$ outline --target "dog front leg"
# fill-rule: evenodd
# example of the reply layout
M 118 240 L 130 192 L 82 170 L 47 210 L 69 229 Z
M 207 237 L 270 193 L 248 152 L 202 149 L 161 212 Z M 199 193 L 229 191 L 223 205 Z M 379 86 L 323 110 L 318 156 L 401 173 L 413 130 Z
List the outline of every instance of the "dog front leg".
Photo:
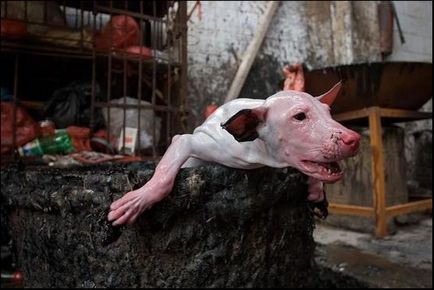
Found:
M 175 136 L 172 143 L 157 166 L 151 179 L 145 185 L 138 189 L 129 192 L 111 204 L 108 216 L 108 220 L 113 222 L 114 226 L 127 223 L 130 224 L 134 222 L 141 213 L 162 199 L 172 191 L 175 178 L 181 166 L 189 157 L 191 153 L 191 134 L 183 134 L 185 135 Z

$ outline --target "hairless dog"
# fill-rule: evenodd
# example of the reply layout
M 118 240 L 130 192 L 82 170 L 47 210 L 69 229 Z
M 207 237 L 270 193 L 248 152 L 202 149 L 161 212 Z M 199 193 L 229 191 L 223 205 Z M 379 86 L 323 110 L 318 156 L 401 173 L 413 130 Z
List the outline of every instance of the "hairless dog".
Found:
M 158 164 L 151 179 L 141 188 L 129 192 L 111 204 L 108 219 L 114 226 L 133 223 L 142 212 L 161 200 L 171 192 L 176 176 L 181 167 L 195 167 L 207 162 L 218 163 L 232 168 L 251 169 L 267 166 L 277 168 L 294 167 L 308 176 L 308 200 L 319 203 L 324 200 L 323 182 L 335 182 L 342 178 L 343 173 L 337 162 L 345 158 L 353 156 L 358 152 L 360 135 L 331 119 L 330 106 L 335 99 L 341 87 L 341 83 L 337 83 L 331 90 L 316 98 L 307 93 L 293 90 L 281 91 L 265 99 L 253 99 L 243 98 L 233 100 L 221 106 L 190 134 L 177 135 L 173 137 L 171 144 Z

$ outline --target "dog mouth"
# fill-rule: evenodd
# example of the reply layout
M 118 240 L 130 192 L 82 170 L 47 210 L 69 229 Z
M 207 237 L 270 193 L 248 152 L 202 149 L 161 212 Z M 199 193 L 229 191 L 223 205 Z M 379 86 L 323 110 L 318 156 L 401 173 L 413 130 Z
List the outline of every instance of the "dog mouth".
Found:
M 320 180 L 324 182 L 333 182 L 338 180 L 342 178 L 343 172 L 341 168 L 338 163 L 339 162 L 334 161 L 330 162 L 319 162 L 307 160 L 303 160 L 302 165 L 304 173 Z

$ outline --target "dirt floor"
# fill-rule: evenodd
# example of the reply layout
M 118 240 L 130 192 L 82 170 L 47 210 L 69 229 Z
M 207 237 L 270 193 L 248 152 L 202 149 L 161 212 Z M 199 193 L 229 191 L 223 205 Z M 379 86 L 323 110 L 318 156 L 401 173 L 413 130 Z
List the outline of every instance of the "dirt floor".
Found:
M 316 259 L 319 264 L 341 272 L 367 283 L 370 287 L 389 288 L 432 288 L 432 216 L 421 215 L 418 222 L 410 224 L 398 226 L 395 233 L 382 239 L 375 238 L 372 234 L 337 228 L 324 223 L 318 223 L 314 232 L 314 239 L 317 243 L 316 254 Z

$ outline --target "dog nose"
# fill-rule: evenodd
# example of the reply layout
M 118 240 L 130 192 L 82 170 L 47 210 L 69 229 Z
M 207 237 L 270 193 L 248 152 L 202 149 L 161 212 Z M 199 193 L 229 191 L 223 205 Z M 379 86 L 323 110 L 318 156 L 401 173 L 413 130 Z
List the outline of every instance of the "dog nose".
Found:
M 354 150 L 357 150 L 359 146 L 360 139 L 360 135 L 358 133 L 351 131 L 353 132 L 344 132 L 341 136 L 341 138 L 344 144 L 350 147 Z

